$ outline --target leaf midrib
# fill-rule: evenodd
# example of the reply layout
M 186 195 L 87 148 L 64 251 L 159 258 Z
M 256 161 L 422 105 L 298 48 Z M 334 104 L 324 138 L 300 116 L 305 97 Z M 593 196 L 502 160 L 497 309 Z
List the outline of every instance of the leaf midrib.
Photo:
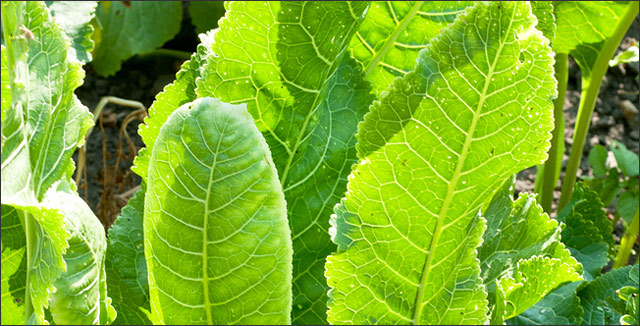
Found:
M 318 106 L 321 92 L 324 84 L 317 92 L 307 114 L 298 134 L 293 148 L 290 151 L 286 145 L 285 148 L 288 152 L 288 158 L 280 180 L 283 189 L 291 190 L 294 187 L 286 187 L 286 183 L 290 169 L 296 156 L 296 153 L 304 138 L 307 127 Z M 346 49 L 348 48 L 348 45 L 344 45 L 343 49 L 335 56 L 330 69 L 331 73 L 325 75 L 324 79 L 325 83 L 331 75 L 337 71 L 336 63 L 338 63 L 340 59 L 342 59 Z M 352 16 L 357 19 L 357 18 L 353 13 L 352 7 L 350 3 L 348 3 Z M 359 24 L 352 24 L 350 30 L 359 25 Z M 304 4 L 302 9 L 304 11 Z
M 374 56 L 365 69 L 364 78 L 366 79 L 373 70 L 377 65 L 384 57 L 391 48 L 393 44 L 396 40 L 402 31 L 404 31 L 411 20 L 416 14 L 419 10 L 423 2 L 421 1 L 417 1 L 410 10 L 408 14 L 403 18 L 399 25 L 397 25 L 390 37 L 386 40 L 379 52 Z M 395 18 L 395 13 L 391 13 L 394 14 Z
M 210 212 L 209 207 L 211 192 L 217 159 L 217 153 L 219 152 L 222 139 L 227 127 L 227 123 L 225 122 L 222 130 L 219 134 L 218 142 L 216 148 L 209 176 L 208 184 L 205 197 L 205 207 L 203 227 L 203 247 L 202 262 L 203 266 L 202 271 L 203 271 L 202 275 L 204 302 L 204 307 L 207 319 L 207 324 L 212 325 L 214 324 L 211 312 L 211 303 L 209 300 L 209 286 L 207 262 L 208 262 L 208 240 L 207 236 L 208 228 L 208 221 Z M 203 136 L 203 140 L 206 144 L 206 140 Z
M 437 243 L 442 232 L 443 220 L 446 215 L 454 193 L 455 187 L 458 181 L 462 167 L 467 155 L 479 117 L 479 113 L 486 99 L 487 90 L 497 62 L 506 41 L 501 40 L 500 45 L 497 51 L 492 64 L 485 80 L 485 84 L 483 88 L 482 95 L 475 111 L 471 125 L 465 139 L 462 151 L 457 161 L 456 169 L 451 180 L 448 185 L 447 194 L 443 205 L 438 216 L 437 222 L 423 268 L 419 285 L 414 305 L 414 314 L 412 320 L 412 324 L 418 324 L 421 316 L 423 304 L 422 299 L 424 290 L 431 268 L 432 259 L 437 248 Z M 513 19 L 516 9 L 514 8 L 505 36 L 506 38 L 510 33 Z

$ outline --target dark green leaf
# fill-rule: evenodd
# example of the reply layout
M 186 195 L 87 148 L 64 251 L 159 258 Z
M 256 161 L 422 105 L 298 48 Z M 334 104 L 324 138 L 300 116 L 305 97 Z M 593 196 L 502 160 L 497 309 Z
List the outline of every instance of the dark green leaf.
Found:
M 107 279 L 108 293 L 113 299 L 113 304 L 118 313 L 114 325 L 151 325 L 149 314 L 150 309 L 149 300 L 149 291 L 147 273 L 147 267 L 144 255 L 143 222 L 144 204 L 144 194 L 147 188 L 143 185 L 130 200 L 128 204 L 122 210 L 121 214 L 109 230 L 109 234 L 105 265 Z

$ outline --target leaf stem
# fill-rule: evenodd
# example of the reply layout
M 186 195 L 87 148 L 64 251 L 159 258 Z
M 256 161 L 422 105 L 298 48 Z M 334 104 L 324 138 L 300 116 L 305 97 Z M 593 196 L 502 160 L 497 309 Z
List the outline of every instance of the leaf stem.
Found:
M 619 249 L 617 254 L 614 260 L 613 268 L 617 268 L 625 266 L 628 263 L 631 250 L 635 242 L 638 235 L 639 229 L 639 212 L 640 211 L 636 210 L 635 216 L 627 227 L 623 236 L 621 240 Z
M 22 221 L 23 226 L 25 231 L 26 241 L 27 267 L 25 287 L 25 301 L 24 305 L 25 309 L 25 324 L 29 324 L 28 323 L 30 316 L 34 313 L 34 309 L 32 305 L 30 286 L 30 279 L 32 262 L 36 245 L 36 234 L 35 225 L 33 219 L 29 214 L 16 209 Z
M 542 178 L 541 205 L 545 212 L 550 213 L 552 205 L 554 191 L 558 178 L 558 165 L 562 162 L 564 134 L 564 118 L 563 111 L 568 79 L 568 54 L 558 53 L 555 57 L 555 73 L 558 84 L 558 96 L 554 101 L 554 120 L 555 127 L 552 133 L 551 147 L 549 151 L 549 156 L 544 165 L 543 176 L 537 176 Z
M 416 2 L 410 10 L 409 12 L 395 28 L 393 32 L 387 39 L 380 50 L 379 50 L 365 68 L 365 78 L 367 78 L 376 66 L 384 57 L 393 45 L 400 34 L 402 32 L 406 29 L 408 25 L 419 10 L 424 2 Z
M 638 2 L 631 2 L 625 14 L 620 20 L 612 37 L 606 40 L 594 63 L 593 69 L 590 74 L 583 72 L 581 97 L 575 129 L 568 163 L 562 187 L 561 195 L 558 206 L 558 211 L 562 209 L 568 202 L 571 197 L 575 184 L 577 171 L 581 161 L 584 145 L 601 83 L 606 72 L 609 66 L 608 62 L 613 56 L 627 30 L 636 16 L 638 11 Z

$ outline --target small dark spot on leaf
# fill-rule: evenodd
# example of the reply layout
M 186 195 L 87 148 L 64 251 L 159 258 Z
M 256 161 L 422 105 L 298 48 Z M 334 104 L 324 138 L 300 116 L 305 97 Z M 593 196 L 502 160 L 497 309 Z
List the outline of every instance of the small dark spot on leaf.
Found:
M 115 15 L 118 16 L 122 13 L 121 12 L 120 10 L 116 10 Z
M 20 304 L 21 303 L 21 299 L 19 298 L 17 298 L 14 300 L 16 304 Z
M 131 6 L 131 1 L 121 1 L 126 8 L 130 8 Z
M 499 9 L 501 9 L 501 5 L 499 3 L 497 7 Z

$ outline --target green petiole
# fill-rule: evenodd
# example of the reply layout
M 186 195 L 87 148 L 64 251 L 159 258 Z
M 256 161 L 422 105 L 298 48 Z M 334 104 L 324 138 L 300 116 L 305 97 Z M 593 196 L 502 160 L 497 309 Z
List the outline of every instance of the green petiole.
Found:
M 623 236 L 621 240 L 619 249 L 617 254 L 615 258 L 613 268 L 617 268 L 625 266 L 629 260 L 630 253 L 633 246 L 638 236 L 639 228 L 639 212 L 637 209 L 634 217 L 627 227 Z
M 630 4 L 631 7 L 621 18 L 613 37 L 606 40 L 593 65 L 593 69 L 589 75 L 583 73 L 581 98 L 578 113 L 568 164 L 565 173 L 565 178 L 563 182 L 561 194 L 558 206 L 559 211 L 567 204 L 571 197 L 575 185 L 577 172 L 582 156 L 584 145 L 594 109 L 598 93 L 604 76 L 609 66 L 608 63 L 615 53 L 622 39 L 638 12 L 638 2 Z
M 551 147 L 549 151 L 549 156 L 547 160 L 544 164 L 542 179 L 542 188 L 540 194 L 541 205 L 546 213 L 550 213 L 553 200 L 553 195 L 556 184 L 559 177 L 559 172 L 561 164 L 564 147 L 562 142 L 564 141 L 564 122 L 563 109 L 568 79 L 568 54 L 558 53 L 555 57 L 555 75 L 558 82 L 558 96 L 554 101 L 554 121 L 555 127 L 552 133 Z

